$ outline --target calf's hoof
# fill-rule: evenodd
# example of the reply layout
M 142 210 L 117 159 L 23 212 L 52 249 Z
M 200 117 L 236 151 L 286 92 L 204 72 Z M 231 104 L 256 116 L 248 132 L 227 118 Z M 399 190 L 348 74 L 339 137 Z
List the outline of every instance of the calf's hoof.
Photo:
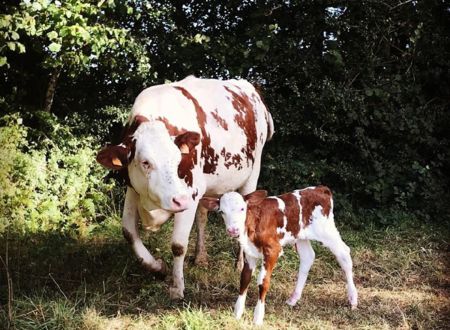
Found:
M 290 298 L 286 301 L 286 305 L 287 304 L 292 307 L 294 307 L 296 304 L 298 300 L 291 297 L 292 298 Z
M 175 300 L 182 300 L 184 297 L 183 289 L 181 289 L 177 287 L 170 287 L 169 290 L 169 295 L 170 299 Z

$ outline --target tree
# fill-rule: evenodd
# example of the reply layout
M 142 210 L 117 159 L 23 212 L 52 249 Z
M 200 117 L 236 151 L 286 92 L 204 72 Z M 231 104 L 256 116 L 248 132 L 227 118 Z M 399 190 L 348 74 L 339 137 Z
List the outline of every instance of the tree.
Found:
M 137 63 L 136 72 L 140 74 L 145 74 L 149 67 L 148 59 L 141 45 L 129 34 L 129 30 L 119 26 L 116 21 L 111 19 L 111 11 L 125 9 L 129 15 L 133 14 L 133 9 L 123 4 L 116 6 L 114 0 L 94 2 L 86 0 L 53 1 L 49 0 L 39 0 L 35 1 L 23 0 L 19 6 L 10 6 L 7 14 L 0 15 L 0 48 L 0 66 L 8 66 L 8 57 L 24 53 L 30 48 L 40 54 L 42 59 L 39 65 L 50 71 L 48 84 L 44 104 L 44 110 L 50 113 L 59 76 L 63 70 L 70 77 L 74 77 L 98 65 L 113 67 L 116 65 L 118 56 L 130 57 Z

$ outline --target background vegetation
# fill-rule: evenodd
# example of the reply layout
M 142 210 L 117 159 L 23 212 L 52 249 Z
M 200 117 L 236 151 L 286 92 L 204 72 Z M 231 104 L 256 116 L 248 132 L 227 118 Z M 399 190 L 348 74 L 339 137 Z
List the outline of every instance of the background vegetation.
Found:
M 12 1 L 0 0 L 0 146 L 0 236 L 5 243 L 10 242 L 12 258 L 21 258 L 33 241 L 44 250 L 34 257 L 50 264 L 63 257 L 53 248 L 61 244 L 66 247 L 73 240 L 99 240 L 108 247 L 108 238 L 120 236 L 116 227 L 120 213 L 122 193 L 121 183 L 105 178 L 106 172 L 94 162 L 95 152 L 105 143 L 117 138 L 134 98 L 144 87 L 181 79 L 190 74 L 224 79 L 242 77 L 258 85 L 275 120 L 276 134 L 266 149 L 259 185 L 277 193 L 312 184 L 328 184 L 336 194 L 337 214 L 349 231 L 361 231 L 354 244 L 364 244 L 371 236 L 394 226 L 405 249 L 415 246 L 406 237 L 415 233 L 401 229 L 404 223 L 421 232 L 420 239 L 431 238 L 430 256 L 441 255 L 449 225 L 450 147 L 450 6 L 443 0 L 409 1 L 364 0 L 360 1 L 144 1 L 34 0 Z M 12 316 L 29 312 L 29 303 L 36 304 L 36 294 L 46 298 L 46 282 L 30 281 L 43 290 L 32 293 L 24 286 L 15 306 L 0 294 L 0 304 L 14 306 L 17 312 L 3 310 L 3 320 L 11 322 Z M 409 324 L 426 324 L 430 314 L 420 309 Z M 15 272 L 9 272 L 2 284 L 21 279 L 17 264 L 13 264 Z M 63 307 L 82 312 L 77 306 L 91 306 L 77 298 Z M 439 280 L 427 279 L 440 291 L 448 282 L 439 271 Z M 211 316 L 197 307 L 182 314 L 187 317 L 201 313 L 209 321 Z M 447 267 L 436 257 L 433 266 L 445 273 Z M 421 255 L 412 263 L 425 267 L 426 255 Z M 216 262 L 223 261 L 224 246 L 214 257 Z M 375 284 L 360 275 L 360 284 Z M 101 311 L 88 309 L 83 312 L 100 315 Z M 82 274 L 76 279 L 84 283 L 86 276 Z M 79 298 L 79 286 L 71 293 Z M 55 234 L 70 241 L 60 242 Z M 378 244 L 388 244 L 381 236 Z M 70 322 L 76 328 L 81 320 Z M 160 246 L 151 240 L 152 248 Z M 400 326 L 387 320 L 389 326 Z M 410 277 L 394 277 L 400 281 Z M 2 261 L 7 264 L 7 252 Z

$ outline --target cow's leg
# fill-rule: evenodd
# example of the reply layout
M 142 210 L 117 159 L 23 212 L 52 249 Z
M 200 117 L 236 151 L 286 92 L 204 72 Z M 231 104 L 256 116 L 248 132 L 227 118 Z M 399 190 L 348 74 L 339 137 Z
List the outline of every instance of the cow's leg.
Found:
M 196 216 L 197 234 L 196 251 L 195 264 L 197 265 L 208 266 L 208 258 L 207 251 L 205 245 L 205 229 L 207 221 L 208 210 L 200 205 L 198 205 Z
M 174 217 L 174 226 L 172 238 L 172 250 L 174 259 L 173 264 L 173 284 L 169 291 L 171 299 L 182 299 L 184 296 L 184 278 L 183 273 L 184 259 L 187 251 L 189 235 L 193 224 L 198 203 L 196 200 L 190 208 L 180 213 L 176 213 Z
M 270 285 L 270 281 L 273 269 L 275 266 L 281 248 L 279 249 L 271 247 L 264 251 L 264 258 L 262 263 L 260 272 L 258 276 L 259 298 L 256 306 L 254 312 L 253 323 L 256 325 L 262 325 L 265 311 L 265 299 Z
M 347 282 L 348 299 L 352 309 L 356 309 L 358 302 L 358 294 L 353 279 L 352 264 L 352 260 L 350 254 L 350 249 L 343 241 L 339 233 L 335 227 L 331 227 L 324 235 L 319 235 L 318 240 L 322 242 L 326 247 L 328 247 L 335 256 L 337 260 L 345 274 Z
M 303 289 L 305 285 L 309 271 L 314 261 L 315 257 L 315 253 L 313 249 L 309 240 L 305 240 L 301 239 L 296 242 L 295 246 L 300 258 L 300 265 L 298 273 L 297 281 L 295 289 L 286 303 L 292 306 L 294 306 L 301 297 Z
M 244 266 L 242 272 L 241 272 L 239 296 L 235 304 L 234 312 L 236 319 L 240 319 L 245 309 L 245 304 L 247 293 L 249 283 L 250 283 L 253 271 L 256 265 L 256 259 L 252 257 L 248 256 L 244 254 Z
M 161 259 L 155 260 L 144 245 L 138 233 L 138 218 L 139 196 L 132 188 L 128 187 L 125 198 L 124 209 L 122 219 L 122 228 L 124 237 L 132 247 L 139 261 L 145 269 L 160 276 L 165 276 L 167 272 L 167 266 Z

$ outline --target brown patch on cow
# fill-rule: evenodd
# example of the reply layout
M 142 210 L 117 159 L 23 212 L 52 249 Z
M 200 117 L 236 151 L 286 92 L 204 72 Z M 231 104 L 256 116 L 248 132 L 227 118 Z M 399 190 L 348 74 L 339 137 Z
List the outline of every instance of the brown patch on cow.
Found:
M 193 175 L 192 171 L 197 163 L 197 151 L 195 147 L 199 142 L 199 134 L 194 132 L 186 132 L 176 137 L 174 142 L 180 149 L 182 145 L 186 145 L 189 151 L 186 153 L 182 153 L 182 158 L 178 167 L 178 175 L 180 178 L 185 180 L 186 184 L 191 188 L 193 184 Z
M 222 127 L 224 130 L 228 130 L 228 125 L 224 118 L 221 117 L 218 113 L 218 109 L 216 108 L 214 112 L 211 112 L 211 114 L 216 121 L 217 121 L 218 125 Z
M 211 146 L 211 139 L 205 128 L 206 122 L 206 115 L 204 111 L 197 100 L 184 88 L 179 86 L 175 86 L 174 88 L 182 92 L 183 95 L 193 103 L 196 112 L 198 124 L 201 131 L 202 138 L 201 139 L 202 144 L 201 149 L 201 158 L 204 160 L 203 171 L 206 174 L 214 174 L 216 170 L 218 162 L 219 156 Z
M 176 257 L 182 256 L 184 253 L 184 247 L 182 245 L 175 243 L 173 243 L 171 247 L 173 255 Z
M 316 206 L 322 206 L 322 214 L 328 217 L 331 209 L 331 202 L 332 194 L 329 188 L 325 186 L 318 186 L 313 189 L 309 189 L 301 190 L 300 193 L 301 198 L 300 201 L 302 209 L 302 219 L 304 226 L 310 225 L 312 213 Z
M 243 150 L 246 156 L 248 162 L 250 159 L 254 164 L 254 153 L 256 146 L 257 139 L 256 126 L 256 119 L 253 105 L 250 101 L 249 97 L 238 88 L 240 92 L 238 93 L 226 86 L 223 87 L 232 95 L 232 104 L 237 113 L 234 118 L 238 126 L 243 130 L 245 135 L 247 138 L 247 143 Z
M 287 219 L 287 223 L 286 230 L 287 232 L 291 232 L 294 237 L 298 236 L 300 229 L 299 219 L 300 211 L 300 207 L 297 199 L 292 193 L 288 193 L 279 196 L 280 200 L 281 198 L 285 204 L 285 215 Z
M 227 169 L 229 169 L 229 167 L 233 165 L 235 167 L 239 170 L 241 170 L 243 167 L 241 161 L 242 163 L 242 158 L 240 154 L 230 154 L 232 153 L 226 151 L 225 146 L 221 151 L 221 156 L 222 156 L 224 160 L 224 164 Z
M 133 244 L 134 240 L 132 235 L 126 228 L 122 227 L 122 231 L 123 235 L 126 240 L 130 245 Z
M 159 117 L 155 119 L 155 120 L 163 122 L 170 136 L 177 136 L 187 132 L 187 130 L 183 128 L 179 128 L 173 125 L 169 122 L 167 118 L 163 117 Z

